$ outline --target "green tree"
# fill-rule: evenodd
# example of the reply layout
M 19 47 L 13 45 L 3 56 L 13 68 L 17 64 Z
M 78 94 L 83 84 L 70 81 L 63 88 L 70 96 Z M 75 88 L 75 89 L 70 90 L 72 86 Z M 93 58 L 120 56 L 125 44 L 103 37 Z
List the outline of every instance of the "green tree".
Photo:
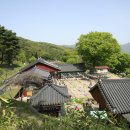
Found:
M 29 63 L 31 63 L 35 61 L 37 59 L 33 56 L 29 59 Z
M 121 50 L 119 45 L 116 39 L 114 38 L 113 38 L 112 34 L 111 34 L 107 32 L 90 32 L 89 34 L 81 35 L 77 42 L 76 47 L 78 52 L 82 57 L 82 58 L 86 63 L 94 66 L 97 65 L 110 65 L 111 68 L 111 62 L 115 62 L 113 63 L 116 64 L 119 62 L 117 61 L 112 61 L 115 60 L 117 55 L 119 54 Z
M 116 71 L 117 70 L 120 72 L 126 72 L 124 73 L 129 74 L 130 72 L 130 55 L 126 53 L 121 53 L 118 57 L 118 63 L 116 67 Z
M 73 50 L 66 50 L 63 57 L 62 58 L 63 61 L 67 63 L 75 63 L 82 62 L 80 59 L 80 58 L 75 50 L 71 51 Z
M 25 63 L 26 62 L 26 58 L 25 51 L 24 51 L 21 49 L 17 57 L 18 61 L 22 61 L 20 62 Z
M 0 25 L 0 56 L 1 64 L 4 62 L 9 65 L 13 63 L 13 61 L 16 57 L 18 53 L 19 46 L 17 36 L 16 38 L 16 33 L 15 33 L 10 30 L 5 29 L 4 27 Z

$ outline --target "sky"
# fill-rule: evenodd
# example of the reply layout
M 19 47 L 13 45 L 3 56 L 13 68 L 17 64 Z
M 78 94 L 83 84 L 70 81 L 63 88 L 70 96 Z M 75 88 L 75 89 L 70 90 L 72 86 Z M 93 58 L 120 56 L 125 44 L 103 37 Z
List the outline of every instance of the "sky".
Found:
M 130 0 L 0 0 L 0 25 L 5 26 L 5 28 L 11 30 L 21 37 L 29 39 L 35 41 L 40 41 L 53 43 L 59 45 L 72 45 L 76 43 L 81 34 L 87 34 L 92 31 L 106 32 L 110 32 L 117 40 L 119 44 L 124 44 L 130 42 Z

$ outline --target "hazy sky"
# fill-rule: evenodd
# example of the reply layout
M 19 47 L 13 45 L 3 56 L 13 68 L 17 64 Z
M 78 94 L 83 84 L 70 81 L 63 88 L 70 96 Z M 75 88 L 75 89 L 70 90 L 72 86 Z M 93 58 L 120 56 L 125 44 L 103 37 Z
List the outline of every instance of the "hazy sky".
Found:
M 17 33 L 17 36 L 19 36 L 30 39 L 29 40 L 50 42 L 56 44 L 75 44 L 77 40 L 81 34 L 86 34 L 92 31 L 101 31 L 108 32 L 112 33 L 115 38 L 116 38 L 121 45 L 125 43 L 130 42 L 130 0 L 0 0 L 0 24 L 8 29 L 12 30 Z

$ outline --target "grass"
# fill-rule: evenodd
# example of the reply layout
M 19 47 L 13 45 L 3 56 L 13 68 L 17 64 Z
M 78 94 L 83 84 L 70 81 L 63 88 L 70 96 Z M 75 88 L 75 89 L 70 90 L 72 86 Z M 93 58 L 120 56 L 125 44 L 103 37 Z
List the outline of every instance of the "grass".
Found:
M 17 94 L 20 89 L 20 87 L 18 86 L 10 86 L 12 87 L 8 88 L 7 92 L 6 90 L 5 93 L 4 92 L 1 96 L 8 99 L 12 98 Z
M 15 64 L 10 67 L 4 64 L 0 65 L 0 80 L 1 82 L 6 79 L 15 74 L 23 67 L 26 65 L 22 63 L 16 62 L 17 63 L 13 63 Z

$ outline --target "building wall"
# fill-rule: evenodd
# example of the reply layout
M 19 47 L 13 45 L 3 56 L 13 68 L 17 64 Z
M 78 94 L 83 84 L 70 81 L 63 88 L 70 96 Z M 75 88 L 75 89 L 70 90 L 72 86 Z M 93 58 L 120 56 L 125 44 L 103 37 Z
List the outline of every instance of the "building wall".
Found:
M 59 70 L 52 67 L 45 65 L 38 63 L 40 64 L 35 65 L 39 68 L 45 70 L 49 72 L 57 72 Z
M 108 71 L 108 69 L 96 69 L 96 73 L 107 73 Z
M 49 72 L 55 72 L 59 71 L 59 70 L 50 66 L 44 64 L 38 63 L 34 65 L 29 68 L 26 69 L 22 72 L 27 71 L 31 69 L 36 66 L 41 69 Z
M 99 90 L 97 86 L 91 93 L 91 94 L 95 100 L 99 103 L 99 109 L 102 110 L 106 108 L 106 104 L 104 99 Z

